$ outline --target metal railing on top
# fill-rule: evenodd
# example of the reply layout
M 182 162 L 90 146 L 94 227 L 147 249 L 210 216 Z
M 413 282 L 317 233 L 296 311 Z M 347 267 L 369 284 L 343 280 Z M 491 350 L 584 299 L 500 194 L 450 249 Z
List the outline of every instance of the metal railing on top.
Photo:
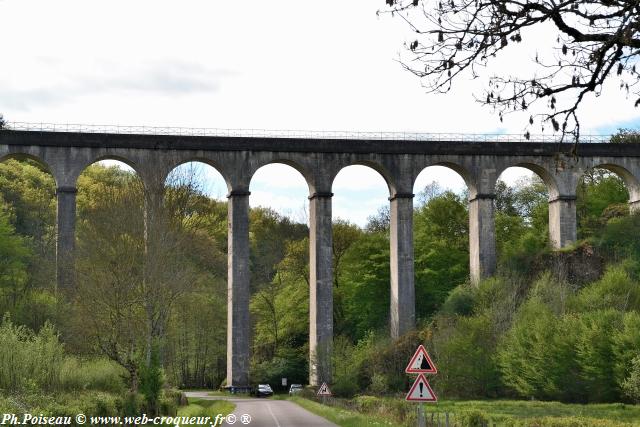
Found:
M 6 122 L 5 129 L 19 131 L 61 132 L 82 133 L 127 134 L 158 135 L 241 137 L 319 139 L 378 140 L 402 141 L 449 142 L 533 142 L 556 143 L 561 141 L 561 135 L 531 134 L 528 140 L 523 134 L 481 134 L 459 133 L 431 133 L 371 131 L 319 131 L 295 130 L 241 129 L 203 128 L 107 125 L 67 124 L 18 122 Z M 581 135 L 579 142 L 584 143 L 606 143 L 610 141 L 612 135 Z M 573 142 L 570 138 L 566 137 L 564 142 Z

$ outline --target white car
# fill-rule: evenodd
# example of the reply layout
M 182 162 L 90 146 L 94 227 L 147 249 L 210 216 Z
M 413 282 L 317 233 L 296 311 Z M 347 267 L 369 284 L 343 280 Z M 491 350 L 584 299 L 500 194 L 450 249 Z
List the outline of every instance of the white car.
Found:
M 302 384 L 291 384 L 289 392 L 289 395 L 293 395 L 302 391 L 303 389 L 303 388 Z

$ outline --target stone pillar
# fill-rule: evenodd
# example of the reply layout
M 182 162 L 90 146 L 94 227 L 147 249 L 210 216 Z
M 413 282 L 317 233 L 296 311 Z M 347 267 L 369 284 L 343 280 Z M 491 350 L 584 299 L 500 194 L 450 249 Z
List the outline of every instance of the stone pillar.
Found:
M 629 201 L 629 211 L 631 215 L 640 213 L 640 200 L 635 200 L 633 201 Z
M 309 308 L 310 324 L 309 350 L 310 354 L 309 379 L 310 385 L 318 385 L 324 382 L 331 383 L 332 377 L 331 363 L 333 340 L 333 269 L 332 224 L 332 193 L 328 192 L 323 193 L 317 192 L 310 196 L 310 249 L 309 253 L 310 267 L 310 304 Z
M 494 204 L 495 194 L 477 194 L 475 197 L 469 200 L 469 224 L 470 276 L 472 284 L 478 284 L 481 279 L 491 276 L 495 273 L 497 259 L 496 252 L 495 229 Z
M 396 339 L 411 329 L 415 328 L 415 296 L 414 273 L 413 228 L 413 193 L 399 193 L 390 198 L 390 266 L 391 278 L 390 301 L 390 326 L 392 339 Z
M 251 329 L 249 314 L 250 289 L 249 284 L 250 275 L 249 264 L 250 258 L 249 235 L 249 191 L 236 191 L 229 192 L 228 199 L 228 289 L 227 352 L 227 386 L 242 387 L 249 386 L 249 375 L 250 358 L 249 354 Z
M 75 245 L 76 200 L 77 189 L 74 187 L 58 187 L 56 193 L 57 198 L 56 249 L 56 269 L 57 289 L 62 292 L 72 290 L 75 285 L 74 257 Z
M 549 225 L 550 241 L 553 248 L 558 249 L 565 247 L 573 243 L 577 240 L 576 200 L 576 195 L 560 195 L 554 200 L 549 201 Z

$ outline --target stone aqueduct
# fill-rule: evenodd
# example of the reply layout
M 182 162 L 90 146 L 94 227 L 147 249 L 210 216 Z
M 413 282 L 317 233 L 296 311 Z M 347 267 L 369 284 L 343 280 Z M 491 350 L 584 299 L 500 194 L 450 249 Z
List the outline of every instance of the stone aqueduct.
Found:
M 523 142 L 488 142 L 324 139 L 247 137 L 185 136 L 24 131 L 0 131 L 0 161 L 10 158 L 29 158 L 39 161 L 53 176 L 57 186 L 57 256 L 58 286 L 73 290 L 73 261 L 77 178 L 83 170 L 96 161 L 113 159 L 125 162 L 138 173 L 147 189 L 161 187 L 172 168 L 190 161 L 200 161 L 215 167 L 223 176 L 228 187 L 228 275 L 227 382 L 235 386 L 248 385 L 250 335 L 249 302 L 249 183 L 256 170 L 269 163 L 283 163 L 298 169 L 309 185 L 310 247 L 310 383 L 330 382 L 333 323 L 332 269 L 332 181 L 342 168 L 356 164 L 367 165 L 380 173 L 388 183 L 391 218 L 390 239 L 391 290 L 390 307 L 390 332 L 394 338 L 413 328 L 415 321 L 414 262 L 412 227 L 414 180 L 425 167 L 436 165 L 447 166 L 463 176 L 469 191 L 470 272 L 473 282 L 494 273 L 496 266 L 496 249 L 494 223 L 495 183 L 502 171 L 515 165 L 528 168 L 540 176 L 548 187 L 550 242 L 558 249 L 576 240 L 576 188 L 581 175 L 590 168 L 601 167 L 616 173 L 624 180 L 630 195 L 629 203 L 632 209 L 640 209 L 640 144 L 618 144 L 602 143 L 580 144 L 578 158 L 567 155 L 570 144 Z

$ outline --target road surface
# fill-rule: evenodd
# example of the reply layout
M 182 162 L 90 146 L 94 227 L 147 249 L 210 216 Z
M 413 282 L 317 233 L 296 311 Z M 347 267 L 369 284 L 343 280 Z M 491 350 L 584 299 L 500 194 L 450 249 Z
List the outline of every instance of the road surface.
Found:
M 337 425 L 332 423 L 321 417 L 316 415 L 289 401 L 268 399 L 264 398 L 240 398 L 209 396 L 207 392 L 186 392 L 187 397 L 200 398 L 210 400 L 222 399 L 227 400 L 236 405 L 233 415 L 235 415 L 236 421 L 232 424 L 226 421 L 222 426 L 242 427 L 246 426 L 253 427 L 337 427 Z M 247 419 L 246 415 L 250 416 L 250 423 L 246 423 Z

